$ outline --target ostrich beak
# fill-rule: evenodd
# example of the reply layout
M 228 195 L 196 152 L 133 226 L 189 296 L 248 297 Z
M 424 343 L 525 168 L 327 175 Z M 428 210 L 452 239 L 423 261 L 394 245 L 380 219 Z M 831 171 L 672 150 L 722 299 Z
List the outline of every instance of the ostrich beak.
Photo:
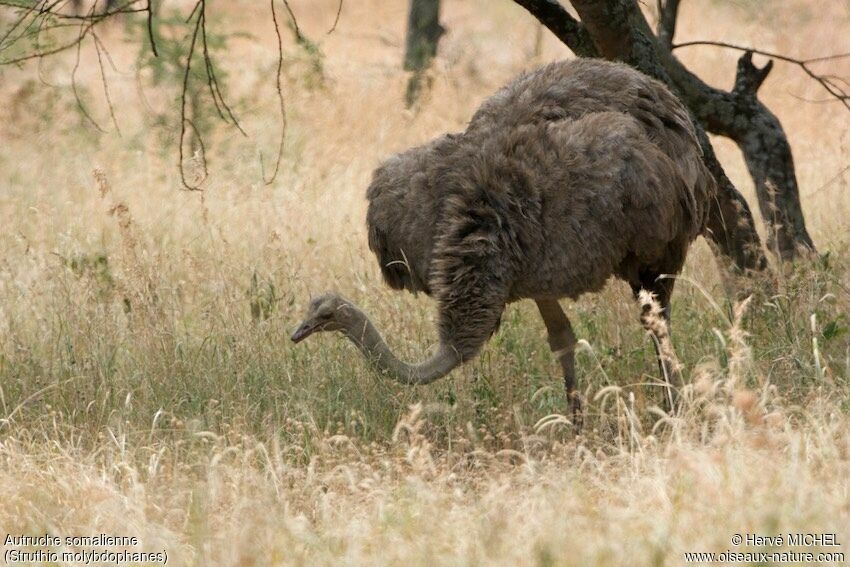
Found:
M 298 327 L 292 335 L 291 339 L 295 344 L 300 342 L 312 334 L 316 329 L 316 325 L 308 321 L 305 321 Z

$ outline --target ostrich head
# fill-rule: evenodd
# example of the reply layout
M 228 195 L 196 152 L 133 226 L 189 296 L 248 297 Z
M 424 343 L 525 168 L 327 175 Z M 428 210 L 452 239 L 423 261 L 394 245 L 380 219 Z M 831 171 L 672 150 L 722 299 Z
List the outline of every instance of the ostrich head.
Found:
M 441 343 L 440 348 L 427 360 L 418 364 L 409 364 L 398 359 L 391 350 L 367 316 L 353 303 L 333 292 L 329 292 L 315 298 L 311 301 L 304 319 L 291 337 L 293 342 L 298 343 L 315 332 L 324 331 L 341 331 L 367 358 L 376 369 L 400 382 L 408 384 L 424 384 L 429 383 L 447 374 L 461 363 L 461 359 L 455 350 Z
M 345 329 L 351 322 L 351 303 L 334 292 L 328 292 L 311 300 L 305 318 L 292 335 L 291 340 L 296 343 L 301 341 L 316 332 L 325 331 L 337 331 Z

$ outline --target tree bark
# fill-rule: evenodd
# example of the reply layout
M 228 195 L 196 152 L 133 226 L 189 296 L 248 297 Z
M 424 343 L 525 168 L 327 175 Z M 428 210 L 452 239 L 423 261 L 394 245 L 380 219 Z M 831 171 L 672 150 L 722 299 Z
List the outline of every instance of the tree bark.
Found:
M 667 49 L 671 49 L 675 32 L 680 2 L 680 0 L 658 0 L 658 22 L 656 34 L 661 45 Z
M 439 23 L 440 0 L 410 0 L 410 8 L 408 20 L 405 54 L 404 59 L 404 69 L 413 73 L 408 83 L 406 98 L 408 106 L 412 105 L 418 97 L 423 87 L 424 72 L 430 65 L 431 61 L 436 54 L 438 42 L 445 30 Z
M 578 56 L 583 57 L 599 57 L 600 55 L 587 31 L 581 23 L 573 18 L 557 0 L 514 0 L 517 4 L 529 11 L 538 21 L 546 27 Z
M 791 149 L 779 119 L 756 98 L 757 91 L 772 67 L 771 63 L 760 69 L 752 64 L 752 53 L 746 53 L 739 59 L 735 86 L 730 93 L 711 87 L 690 72 L 669 52 L 661 52 L 664 63 L 681 97 L 709 132 L 731 138 L 740 148 L 755 186 L 759 207 L 768 229 L 768 248 L 784 260 L 793 260 L 800 251 L 814 251 L 815 247 L 806 227 L 799 196 L 799 191 Z

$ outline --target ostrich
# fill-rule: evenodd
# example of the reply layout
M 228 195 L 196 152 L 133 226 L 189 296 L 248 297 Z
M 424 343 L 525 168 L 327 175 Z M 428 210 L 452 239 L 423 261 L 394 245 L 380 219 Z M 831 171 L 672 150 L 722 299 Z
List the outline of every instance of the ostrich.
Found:
M 547 330 L 550 347 L 562 367 L 565 386 L 576 419 L 581 417 L 574 365 L 575 334 L 558 300 L 600 290 L 613 275 L 627 281 L 636 297 L 642 288 L 654 294 L 668 323 L 674 279 L 660 276 L 680 272 L 690 243 L 702 232 L 716 183 L 704 165 L 688 112 L 664 85 L 622 64 L 580 59 L 554 63 L 517 78 L 483 103 L 462 134 L 448 134 L 390 158 L 375 171 L 368 192 L 368 244 L 378 259 L 384 280 L 392 288 L 425 293 L 438 301 L 439 347 L 422 363 L 412 365 L 397 359 L 368 317 L 355 304 L 333 292 L 312 299 L 305 319 L 291 337 L 295 343 L 318 331 L 341 331 L 385 374 L 404 384 L 429 384 L 475 356 L 497 327 L 506 304 L 524 298 L 534 299 Z M 656 336 L 656 350 L 670 327 L 656 324 L 645 304 L 640 320 Z M 659 365 L 666 380 L 679 383 L 678 372 L 659 351 Z M 674 410 L 673 388 L 668 388 L 667 406 Z

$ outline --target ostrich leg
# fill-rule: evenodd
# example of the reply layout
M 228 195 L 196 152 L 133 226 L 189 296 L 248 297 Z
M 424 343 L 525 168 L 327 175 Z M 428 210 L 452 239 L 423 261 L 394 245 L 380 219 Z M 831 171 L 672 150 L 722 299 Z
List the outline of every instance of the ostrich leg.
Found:
M 670 413 L 675 411 L 678 398 L 678 391 L 683 383 L 678 367 L 678 363 L 674 356 L 671 339 L 670 309 L 670 300 L 675 282 L 674 278 L 667 278 L 659 279 L 657 273 L 647 277 L 641 276 L 641 285 L 631 284 L 632 290 L 636 298 L 642 305 L 641 321 L 645 329 L 652 334 L 661 374 L 667 384 L 665 398 L 667 407 Z M 657 312 L 653 315 L 653 304 L 640 297 L 641 288 L 651 292 L 661 309 L 660 319 Z
M 580 398 L 576 389 L 575 362 L 574 352 L 577 341 L 571 325 L 569 321 L 557 300 L 551 299 L 535 300 L 547 329 L 550 348 L 558 360 L 563 370 L 565 388 L 570 404 L 576 429 L 581 428 L 581 405 Z

